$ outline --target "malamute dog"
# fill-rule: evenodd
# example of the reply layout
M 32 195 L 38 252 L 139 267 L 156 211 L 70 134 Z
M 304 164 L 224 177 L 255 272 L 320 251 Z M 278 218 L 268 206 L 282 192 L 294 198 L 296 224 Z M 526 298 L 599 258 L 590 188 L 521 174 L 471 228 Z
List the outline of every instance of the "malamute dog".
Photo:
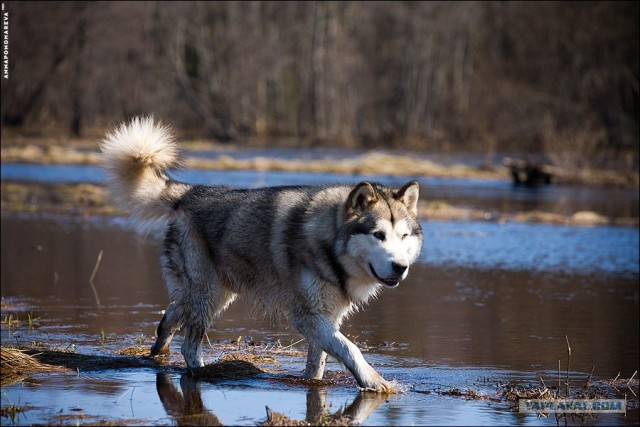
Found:
M 116 201 L 142 221 L 164 218 L 167 222 L 161 266 L 171 301 L 158 327 L 158 337 L 150 352 L 153 356 L 167 351 L 174 334 L 183 328 L 184 336 L 181 352 L 188 366 L 192 368 L 204 366 L 201 354 L 204 335 L 212 323 L 239 294 L 246 294 L 250 300 L 268 313 L 284 315 L 307 340 L 309 348 L 304 376 L 311 379 L 322 379 L 327 353 L 350 370 L 361 388 L 383 392 L 391 391 L 392 385 L 380 376 L 365 360 L 359 349 L 339 331 L 344 318 L 384 288 L 394 288 L 407 277 L 409 268 L 418 258 L 422 243 L 422 230 L 417 219 L 418 183 L 413 180 L 396 191 L 374 183 L 362 182 L 356 185 L 294 186 L 240 189 L 223 186 L 190 185 L 171 179 L 167 172 L 180 166 L 180 155 L 170 129 L 158 123 L 151 117 L 139 117 L 121 124 L 101 141 L 103 163 L 109 177 L 108 186 Z

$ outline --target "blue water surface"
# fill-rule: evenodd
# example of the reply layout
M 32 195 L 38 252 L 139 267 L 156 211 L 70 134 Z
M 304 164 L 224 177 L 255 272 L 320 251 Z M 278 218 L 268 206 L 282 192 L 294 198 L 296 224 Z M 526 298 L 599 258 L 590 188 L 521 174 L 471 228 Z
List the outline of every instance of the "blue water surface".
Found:
M 481 222 L 423 222 L 424 243 L 421 261 L 427 264 L 445 264 L 478 268 L 498 268 L 512 270 L 552 271 L 576 274 L 611 273 L 626 275 L 639 275 L 639 231 L 634 228 L 604 226 L 600 227 L 577 227 L 540 224 Z

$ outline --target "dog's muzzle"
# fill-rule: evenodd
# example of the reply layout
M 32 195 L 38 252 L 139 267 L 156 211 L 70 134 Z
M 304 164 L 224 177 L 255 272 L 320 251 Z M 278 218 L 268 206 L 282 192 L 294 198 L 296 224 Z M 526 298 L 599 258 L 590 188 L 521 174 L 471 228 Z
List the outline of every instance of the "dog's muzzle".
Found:
M 402 266 L 402 272 L 396 276 L 392 276 L 385 278 L 379 276 L 371 263 L 369 263 L 369 267 L 372 274 L 380 283 L 390 288 L 394 288 L 397 287 L 402 279 L 402 275 L 407 267 Z M 394 264 L 394 271 L 396 274 L 399 272 L 400 268 Z

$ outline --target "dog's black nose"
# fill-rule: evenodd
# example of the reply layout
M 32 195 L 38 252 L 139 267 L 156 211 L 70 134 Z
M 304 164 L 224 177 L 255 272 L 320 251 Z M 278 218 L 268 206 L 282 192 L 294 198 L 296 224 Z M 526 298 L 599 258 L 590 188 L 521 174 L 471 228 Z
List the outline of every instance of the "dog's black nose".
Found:
M 401 275 L 406 271 L 408 267 L 404 265 L 393 262 L 392 264 L 392 268 L 393 270 L 396 274 Z

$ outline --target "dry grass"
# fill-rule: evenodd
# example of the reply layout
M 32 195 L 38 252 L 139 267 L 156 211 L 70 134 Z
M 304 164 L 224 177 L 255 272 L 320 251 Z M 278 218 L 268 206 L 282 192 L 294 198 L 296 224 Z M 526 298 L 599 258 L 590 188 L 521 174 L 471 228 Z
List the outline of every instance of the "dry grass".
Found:
M 505 384 L 503 385 L 499 385 L 498 395 L 512 402 L 518 403 L 519 399 L 553 399 L 555 395 L 545 386 L 539 386 L 516 384 Z
M 343 414 L 341 410 L 334 413 L 326 414 L 322 415 L 320 419 L 316 422 L 311 423 L 307 421 L 299 420 L 294 420 L 281 413 L 271 410 L 268 406 L 266 407 L 267 419 L 258 425 L 263 426 L 308 426 L 312 425 L 333 426 L 344 426 L 353 425 L 354 421 L 353 418 Z
M 559 359 L 558 364 L 558 374 L 549 388 L 541 376 L 538 384 L 522 384 L 513 382 L 497 385 L 497 392 L 493 394 L 483 394 L 469 388 L 464 390 L 453 387 L 444 391 L 436 391 L 438 395 L 457 397 L 463 397 L 467 400 L 484 400 L 492 402 L 509 402 L 511 410 L 518 411 L 520 399 L 538 399 L 543 400 L 566 399 L 625 399 L 627 410 L 638 410 L 638 384 L 637 371 L 628 379 L 621 378 L 619 373 L 615 379 L 607 381 L 603 380 L 594 382 L 592 381 L 594 366 L 585 382 L 577 384 L 570 379 L 570 370 L 572 354 L 568 336 L 567 339 L 567 361 L 566 372 L 561 371 Z M 571 414 L 583 422 L 588 418 L 594 418 L 594 414 Z M 425 390 L 413 390 L 413 392 L 429 394 L 432 392 Z M 568 414 L 556 414 L 557 419 L 566 418 Z M 537 415 L 545 417 L 549 415 L 541 412 Z
M 206 159 L 195 157 L 186 158 L 185 165 L 190 168 L 212 170 L 245 170 L 355 174 L 427 176 L 505 179 L 508 175 L 505 169 L 488 170 L 463 165 L 443 166 L 427 160 L 406 156 L 388 154 L 374 151 L 354 159 L 301 161 L 258 157 L 247 159 L 235 159 L 226 155 L 222 155 L 215 159 Z M 1 161 L 8 163 L 15 162 L 45 164 L 100 164 L 100 154 L 95 151 L 80 151 L 73 147 L 55 145 L 45 146 L 30 144 L 26 145 L 2 147 L 0 151 Z
M 222 355 L 219 360 L 220 362 L 237 361 L 242 361 L 260 365 L 276 365 L 280 363 L 274 358 L 270 356 L 262 355 L 257 355 L 252 353 L 240 352 L 230 353 Z
M 11 347 L 0 347 L 1 372 L 0 381 L 3 387 L 19 380 L 32 373 L 53 372 L 67 372 L 71 370 L 64 367 L 47 364 L 40 361 L 35 357 L 19 349 Z
M 606 225 L 614 225 L 632 227 L 638 227 L 640 220 L 636 217 L 624 217 L 611 219 L 592 211 L 581 211 L 568 215 L 537 210 L 524 212 L 508 213 L 453 206 L 443 201 L 433 200 L 419 202 L 419 214 L 424 220 L 439 221 L 491 221 L 501 223 L 511 222 L 526 223 L 539 223 L 588 227 Z
M 116 353 L 120 355 L 127 356 L 150 356 L 150 346 L 141 346 L 132 346 L 117 350 Z
M 590 168 L 562 168 L 553 166 L 549 166 L 545 169 L 553 174 L 555 183 L 570 185 L 573 184 L 578 185 L 597 186 L 621 188 L 638 188 L 640 178 L 637 171 L 633 172 L 622 172 L 611 170 L 602 170 Z
M 109 215 L 124 214 L 113 206 L 110 198 L 104 187 L 92 184 L 63 184 L 59 185 L 30 183 L 1 182 L 1 207 L 3 211 L 14 212 L 27 212 L 31 213 L 42 212 L 60 213 L 86 216 L 91 215 Z M 419 214 L 422 219 L 434 221 L 479 221 L 545 223 L 563 225 L 594 226 L 607 224 L 638 227 L 639 218 L 617 218 L 613 220 L 593 212 L 582 211 L 569 215 L 540 211 L 509 213 L 489 211 L 478 209 L 459 207 L 437 200 L 419 201 Z
M 98 370 L 149 367 L 155 366 L 154 362 L 148 358 L 117 356 L 103 356 L 80 354 L 69 351 L 33 346 L 33 347 L 24 348 L 2 347 L 3 354 L 2 365 L 2 379 L 13 371 L 19 370 L 26 373 L 43 372 L 93 371 Z M 7 355 L 7 362 L 5 366 L 5 351 L 9 351 Z M 26 364 L 19 364 L 22 359 Z
M 90 151 L 80 151 L 74 148 L 64 146 L 54 145 L 43 146 L 28 144 L 30 145 L 2 147 L 0 151 L 0 155 L 2 162 L 17 162 L 43 164 L 98 164 L 100 161 L 99 153 Z
M 222 361 L 227 354 L 249 354 L 254 356 L 259 353 L 265 355 L 275 355 L 295 357 L 306 357 L 306 352 L 299 351 L 296 346 L 304 341 L 304 338 L 285 346 L 278 340 L 270 344 L 265 342 L 246 341 L 241 335 L 236 338 L 228 341 L 215 343 L 214 346 L 223 352 L 219 357 Z
M 120 213 L 113 206 L 110 199 L 104 187 L 91 184 L 63 184 L 59 185 L 27 183 L 1 182 L 1 207 L 2 211 L 35 213 L 39 212 L 66 213 L 80 215 L 110 215 Z
M 257 157 L 250 159 L 235 159 L 227 155 L 222 155 L 215 159 L 207 159 L 192 157 L 186 159 L 187 166 L 198 169 L 221 170 L 246 170 L 358 174 L 426 176 L 491 179 L 508 179 L 509 175 L 508 167 L 473 167 L 459 164 L 448 166 L 444 166 L 425 159 L 417 159 L 409 155 L 396 155 L 378 151 L 372 151 L 355 159 L 300 161 Z M 20 137 L 13 135 L 9 144 L 2 145 L 0 152 L 1 162 L 19 162 L 43 164 L 100 164 L 100 156 L 96 149 L 98 138 L 74 140 L 38 137 Z M 617 170 L 603 170 L 581 167 L 561 167 L 545 165 L 545 170 L 553 174 L 553 182 L 563 184 L 573 184 L 629 188 L 639 188 L 640 178 L 636 172 L 621 172 Z M 193 142 L 185 141 L 182 147 L 194 150 L 208 150 L 215 149 L 217 145 L 206 142 Z
M 159 366 L 154 360 L 148 357 L 149 351 L 147 347 L 138 346 L 124 348 L 116 351 L 117 356 L 111 357 L 107 356 L 87 355 L 41 348 L 27 348 L 21 349 L 10 347 L 2 347 L 2 385 L 9 384 L 18 380 L 31 373 L 52 372 L 93 371 L 100 370 L 151 367 Z M 191 371 L 193 375 L 199 378 L 212 380 L 253 378 L 257 376 L 275 372 L 270 369 L 258 367 L 257 365 L 279 364 L 272 356 L 258 355 L 242 352 L 224 354 L 219 361 Z
M 511 407 L 515 410 L 518 406 L 520 399 L 541 399 L 545 400 L 562 399 L 618 399 L 623 397 L 627 403 L 627 410 L 638 410 L 638 386 L 637 371 L 628 379 L 620 379 L 620 374 L 614 379 L 610 381 L 604 381 L 592 382 L 595 365 L 592 369 L 584 385 L 577 385 L 570 380 L 570 371 L 572 356 L 572 351 L 568 337 L 566 337 L 567 353 L 566 375 L 561 370 L 561 360 L 558 361 L 557 385 L 555 389 L 547 387 L 545 381 L 540 376 L 540 385 L 507 384 L 498 386 L 498 396 L 505 398 L 511 403 Z M 590 414 L 577 414 L 583 421 L 587 417 L 594 417 Z M 563 418 L 568 414 L 556 414 L 556 418 Z M 541 412 L 538 416 L 545 416 Z
M 501 402 L 502 400 L 494 396 L 484 395 L 476 391 L 469 388 L 466 390 L 462 390 L 453 387 L 446 391 L 436 392 L 440 395 L 449 396 L 463 397 L 467 400 L 483 400 L 497 402 Z
M 372 152 L 353 159 L 337 160 L 323 160 L 305 161 L 276 159 L 261 157 L 257 157 L 249 159 L 236 159 L 223 155 L 213 160 L 198 158 L 187 158 L 187 167 L 198 169 L 227 170 L 246 170 L 327 173 L 348 174 L 377 175 L 437 176 L 442 177 L 500 179 L 507 177 L 506 170 L 489 171 L 482 169 L 461 165 L 443 166 L 427 160 L 406 156 L 387 154 L 379 152 Z
M 332 173 L 350 174 L 403 175 L 472 178 L 509 179 L 508 169 L 502 167 L 492 168 L 474 167 L 463 165 L 444 166 L 425 159 L 416 159 L 410 156 L 389 154 L 383 152 L 373 151 L 354 159 L 301 161 L 257 157 L 250 159 L 235 159 L 226 155 L 221 155 L 216 159 L 188 158 L 186 162 L 188 167 L 199 169 L 220 170 L 245 170 Z M 80 143 L 68 143 L 68 141 L 48 140 L 44 142 L 37 140 L 13 141 L 11 145 L 2 147 L 0 151 L 2 162 L 19 162 L 43 164 L 98 164 L 100 160 L 99 152 L 95 151 L 97 143 L 93 140 Z M 546 165 L 544 169 L 553 174 L 554 183 L 631 188 L 638 188 L 640 179 L 637 173 L 581 168 L 564 168 Z M 212 145 L 207 143 L 206 148 L 186 142 L 184 147 L 203 149 L 211 149 Z
M 258 425 L 265 426 L 306 426 L 310 425 L 308 422 L 300 420 L 293 420 L 285 415 L 281 413 L 271 410 L 268 406 L 266 407 L 267 419 L 263 422 Z
M 587 399 L 591 400 L 604 399 L 625 399 L 627 411 L 638 410 L 638 382 L 632 379 L 602 380 L 592 384 L 590 375 L 588 380 L 583 386 L 573 385 L 566 386 L 564 396 L 561 389 L 567 384 L 559 379 L 560 388 L 551 389 L 547 387 L 541 377 L 539 385 L 526 384 L 528 385 L 510 383 L 498 386 L 497 396 L 508 401 L 512 410 L 517 411 L 519 407 L 519 399 L 551 400 L 558 399 Z M 594 418 L 594 414 L 573 414 L 573 416 L 583 421 L 588 418 Z M 568 414 L 556 414 L 557 418 L 565 418 Z M 544 413 L 539 413 L 538 416 L 549 416 Z

